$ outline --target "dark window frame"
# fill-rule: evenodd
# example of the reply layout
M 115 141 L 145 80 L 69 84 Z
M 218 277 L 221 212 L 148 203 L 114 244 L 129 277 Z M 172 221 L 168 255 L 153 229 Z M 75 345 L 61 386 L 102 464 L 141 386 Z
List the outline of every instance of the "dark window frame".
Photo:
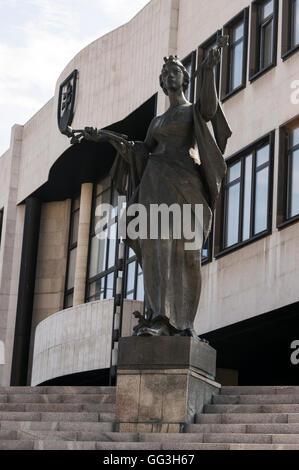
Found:
M 1 248 L 2 232 L 3 227 L 4 215 L 4 208 L 0 209 L 0 248 Z
M 211 262 L 212 262 L 213 258 L 214 239 L 215 219 L 215 215 L 213 214 L 211 229 L 206 242 L 208 246 L 207 248 L 208 252 L 208 255 L 206 256 L 201 255 L 201 265 L 203 266 Z
M 210 48 L 214 44 L 216 44 L 217 38 L 219 36 L 222 34 L 222 30 L 220 28 L 206 40 L 198 47 L 197 54 L 197 69 L 196 76 L 197 74 L 196 89 L 196 102 L 199 98 L 202 81 L 200 70 L 201 65 L 205 57 L 205 51 Z M 216 67 L 215 76 L 215 83 L 218 97 L 220 93 L 220 86 L 221 66 L 220 62 L 218 67 Z
M 265 20 L 260 20 L 262 6 L 269 0 L 254 0 L 251 5 L 251 23 L 250 40 L 249 79 L 250 83 L 254 82 L 258 78 L 266 73 L 277 65 L 277 50 L 278 28 L 278 22 L 279 0 L 273 0 L 273 14 L 268 16 Z M 261 68 L 261 29 L 268 24 L 273 18 L 272 43 L 272 59 L 270 64 L 263 68 Z
M 191 66 L 190 85 L 190 102 L 192 103 L 194 102 L 195 92 L 195 80 L 196 60 L 196 51 L 194 50 L 189 54 L 182 60 L 182 64 L 186 67 L 189 63 Z
M 242 160 L 252 153 L 255 161 L 257 149 L 258 150 L 269 143 L 269 171 L 268 202 L 267 228 L 263 231 L 255 235 L 253 234 L 254 206 L 255 195 L 256 187 L 255 183 L 256 167 L 255 162 L 252 166 L 252 185 L 250 216 L 250 238 L 241 241 L 243 221 L 244 187 L 244 163 L 241 167 L 242 175 L 241 173 L 240 198 L 238 236 L 238 242 L 231 246 L 225 248 L 225 222 L 226 212 L 225 201 L 226 185 L 225 180 L 222 186 L 220 197 L 217 204 L 216 213 L 214 252 L 214 256 L 216 259 L 239 249 L 267 236 L 271 235 L 272 231 L 273 205 L 273 184 L 274 162 L 275 138 L 275 130 L 271 131 L 234 154 L 226 160 L 228 166 Z
M 63 307 L 64 309 L 68 308 L 72 308 L 71 307 L 67 307 L 67 300 L 69 296 L 74 294 L 74 287 L 67 289 L 68 277 L 69 273 L 70 255 L 71 251 L 77 248 L 78 244 L 78 241 L 71 243 L 73 232 L 74 227 L 72 221 L 73 223 L 74 214 L 77 212 L 81 213 L 80 212 L 80 194 L 77 195 L 77 196 L 72 199 L 71 203 L 70 218 L 69 231 L 68 242 L 67 257 L 66 272 L 65 279 L 64 298 Z M 73 207 L 74 207 L 74 203 L 77 198 L 79 198 L 79 206 L 78 208 L 74 210 Z
M 91 302 L 98 299 L 93 299 L 94 296 L 89 295 L 89 288 L 91 284 L 104 278 L 104 295 L 103 300 L 109 298 L 115 297 L 116 293 L 116 280 L 118 276 L 118 272 L 120 269 L 118 262 L 118 258 L 119 242 L 118 234 L 116 234 L 115 253 L 115 262 L 113 266 L 109 267 L 108 268 L 109 250 L 110 241 L 107 237 L 107 246 L 105 256 L 105 270 L 102 271 L 94 276 L 89 277 L 89 273 L 91 256 L 91 243 L 92 239 L 95 235 L 94 229 L 92 221 L 95 213 L 96 205 L 96 199 L 101 193 L 97 194 L 96 188 L 99 183 L 107 177 L 106 175 L 93 185 L 92 203 L 90 225 L 89 241 L 88 252 L 88 258 L 86 274 L 85 297 L 85 303 Z M 111 297 L 106 297 L 107 293 L 107 282 L 108 276 L 114 272 L 113 281 L 113 291 Z M 109 187 L 110 193 L 110 198 L 109 203 L 112 204 L 113 200 L 114 187 L 112 181 Z M 116 223 L 118 228 L 118 215 L 113 218 L 114 223 Z M 107 224 L 104 225 L 103 230 L 109 225 Z
M 283 10 L 282 13 L 281 47 L 281 57 L 284 62 L 287 59 L 292 55 L 299 50 L 299 43 L 293 46 L 292 43 L 294 33 L 293 28 L 293 23 L 292 19 L 293 7 L 295 0 L 283 0 L 282 5 Z
M 127 295 L 128 271 L 128 265 L 132 263 L 136 264 L 135 265 L 134 280 L 134 287 L 132 292 L 133 294 L 133 299 L 128 299 L 128 300 L 143 301 L 145 300 L 143 299 L 144 300 L 137 299 L 138 278 L 138 274 L 139 266 L 137 257 L 135 254 L 130 257 L 129 256 L 129 248 L 126 244 L 125 251 L 125 261 L 124 265 L 125 267 L 124 271 L 123 298 L 127 299 Z
M 299 221 L 299 213 L 291 217 L 289 215 L 289 201 L 291 189 L 289 181 L 290 181 L 290 164 L 288 155 L 292 149 L 289 148 L 288 141 L 288 131 L 293 129 L 299 127 L 299 115 L 286 122 L 279 127 L 279 148 L 278 171 L 277 207 L 276 221 L 276 225 L 279 230 L 282 229 Z M 299 147 L 297 144 L 296 149 Z
M 248 47 L 248 41 L 249 7 L 246 7 L 233 18 L 223 26 L 223 35 L 229 35 L 229 46 L 224 48 L 222 54 L 221 81 L 221 101 L 223 102 L 246 87 L 247 71 Z M 237 87 L 231 90 L 231 66 L 232 50 L 235 45 L 231 43 L 231 33 L 234 27 L 242 21 L 244 25 L 244 30 L 242 38 L 237 41 L 240 42 L 243 40 L 243 52 L 242 75 L 242 83 Z

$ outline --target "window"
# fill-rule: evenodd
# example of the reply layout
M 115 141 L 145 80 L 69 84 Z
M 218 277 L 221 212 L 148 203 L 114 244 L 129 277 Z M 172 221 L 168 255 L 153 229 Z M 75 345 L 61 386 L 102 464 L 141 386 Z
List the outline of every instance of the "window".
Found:
M 250 68 L 249 79 L 252 81 L 271 68 L 276 65 L 277 47 L 278 6 L 278 0 L 257 0 L 252 3 L 251 18 L 251 31 L 250 54 Z
M 201 256 L 202 263 L 208 260 L 209 256 L 209 236 L 203 245 L 202 248 L 202 258 Z
M 220 251 L 226 250 L 232 247 L 238 246 L 256 238 L 270 233 L 271 229 L 272 187 L 274 131 L 257 142 L 246 148 L 238 154 L 227 160 L 228 169 L 223 188 L 222 195 L 222 222 L 219 221 L 219 215 L 220 211 L 216 211 L 218 219 L 217 224 L 221 224 L 222 239 L 220 245 Z
M 185 67 L 189 73 L 191 79 L 190 80 L 189 86 L 187 90 L 185 91 L 185 95 L 187 99 L 190 103 L 194 101 L 194 87 L 195 77 L 194 75 L 195 71 L 196 57 L 196 53 L 194 50 L 192 53 L 188 55 L 185 59 L 182 60 L 182 63 Z
M 212 261 L 213 255 L 213 248 L 214 228 L 214 215 L 213 218 L 211 226 L 211 230 L 209 235 L 202 247 L 201 258 L 202 265 Z
M 1 246 L 2 230 L 3 224 L 4 209 L 1 209 L 0 212 L 0 248 Z
M 78 234 L 79 224 L 80 202 L 80 195 L 78 197 L 72 200 L 71 209 L 69 236 L 68 255 L 67 265 L 66 280 L 65 289 L 64 308 L 68 308 L 73 306 L 74 283 L 75 277 L 75 270 L 77 250 Z
M 115 284 L 118 273 L 117 260 L 118 260 L 117 253 L 119 245 L 117 235 L 117 222 L 118 194 L 112 185 L 110 177 L 107 178 L 95 185 L 93 198 L 91 227 L 89 251 L 89 258 L 87 278 L 87 301 L 111 298 L 115 296 Z M 96 212 L 97 207 L 104 203 L 109 204 L 113 207 L 112 211 L 108 214 L 108 222 L 99 228 L 97 226 L 101 219 Z
M 89 259 L 87 277 L 87 283 L 86 298 L 87 302 L 115 297 L 116 293 L 116 281 L 118 277 L 123 277 L 123 267 L 119 267 L 118 256 L 119 245 L 118 232 L 118 193 L 113 187 L 110 176 L 95 185 L 94 189 L 89 250 Z M 143 274 L 133 250 L 125 248 L 124 273 L 124 283 L 122 295 L 126 298 L 143 301 L 144 296 L 143 285 Z M 98 222 L 101 220 L 95 209 L 104 203 L 108 203 L 112 206 L 112 210 L 108 217 L 108 222 L 98 226 Z M 128 180 L 127 184 L 129 195 L 130 193 L 130 184 Z M 110 237 L 106 236 L 110 231 Z
M 222 34 L 220 29 L 218 31 L 209 38 L 203 43 L 199 46 L 198 51 L 198 68 L 199 70 L 201 64 L 207 56 L 207 55 L 212 48 L 216 47 L 217 43 L 217 37 Z M 215 68 L 215 81 L 216 89 L 219 96 L 220 76 L 220 62 Z M 198 99 L 200 91 L 201 85 L 201 79 L 200 74 L 197 79 L 197 99 Z
M 281 55 L 284 60 L 288 57 L 293 53 L 299 49 L 299 0 L 283 0 L 282 27 L 282 46 Z
M 127 253 L 126 260 L 126 275 L 125 290 L 124 297 L 128 299 L 135 300 L 144 301 L 144 294 L 143 275 L 142 270 L 139 264 L 138 264 L 136 256 L 133 250 L 129 248 Z
M 222 74 L 221 95 L 221 99 L 224 100 L 233 94 L 242 89 L 246 86 L 247 49 L 248 39 L 248 8 L 246 8 L 232 20 L 223 27 L 223 34 L 229 36 L 229 47 L 223 49 Z
M 277 222 L 279 227 L 299 219 L 299 118 L 285 125 L 280 128 L 280 145 L 278 189 L 277 214 Z
M 287 152 L 288 168 L 288 186 L 287 209 L 287 214 L 288 218 L 294 217 L 294 216 L 299 214 L 299 127 L 288 132 Z

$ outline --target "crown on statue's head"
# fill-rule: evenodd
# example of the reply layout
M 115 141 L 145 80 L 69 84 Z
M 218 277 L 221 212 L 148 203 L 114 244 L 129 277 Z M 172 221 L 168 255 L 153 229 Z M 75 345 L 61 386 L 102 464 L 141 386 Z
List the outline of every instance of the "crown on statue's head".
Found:
M 177 55 L 172 55 L 168 56 L 165 56 L 164 59 L 165 64 L 169 62 L 180 62 L 180 61 Z

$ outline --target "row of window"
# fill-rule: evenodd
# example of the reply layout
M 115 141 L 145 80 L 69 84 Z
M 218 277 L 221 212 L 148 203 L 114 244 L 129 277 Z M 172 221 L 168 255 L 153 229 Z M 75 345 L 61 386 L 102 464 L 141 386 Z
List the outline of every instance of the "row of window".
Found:
M 216 87 L 222 102 L 246 86 L 248 37 L 249 33 L 249 7 L 247 7 L 214 34 L 198 48 L 197 65 L 198 69 L 211 48 L 216 46 L 217 38 L 221 34 L 229 36 L 229 46 L 222 50 L 221 69 L 220 74 L 220 64 L 217 65 L 215 73 L 216 77 Z M 250 34 L 249 77 L 250 83 L 276 65 L 277 59 L 278 13 L 279 0 L 258 0 L 251 3 Z M 282 0 L 282 31 L 281 54 L 282 60 L 286 59 L 299 48 L 299 0 Z M 183 62 L 192 78 L 189 88 L 186 93 L 187 99 L 192 102 L 195 94 L 195 84 L 196 54 L 194 50 Z M 200 89 L 200 76 L 197 80 L 197 94 Z
M 243 151 L 228 161 L 228 170 L 224 186 L 223 187 L 222 202 L 223 216 L 221 222 L 223 235 L 220 246 L 222 250 L 247 241 L 263 234 L 268 233 L 271 227 L 270 209 L 271 201 L 271 186 L 273 166 L 273 158 L 274 132 L 267 136 Z
M 208 255 L 209 259 L 225 254 L 225 253 L 271 233 L 272 225 L 273 179 L 274 143 L 275 131 L 273 131 L 236 154 L 227 159 L 228 169 L 216 210 L 216 217 L 214 231 L 214 245 L 212 246 L 213 233 L 210 236 L 210 250 Z M 299 117 L 279 128 L 279 152 L 277 202 L 277 225 L 279 229 L 299 219 Z
M 117 278 L 123 278 L 124 283 L 122 295 L 128 299 L 143 301 L 144 297 L 143 282 L 143 275 L 135 254 L 132 249 L 125 247 L 124 265 L 120 267 L 118 263 L 119 240 L 117 231 L 118 227 L 118 194 L 114 188 L 109 177 L 94 186 L 91 223 L 87 274 L 86 297 L 86 302 L 97 300 L 111 298 L 116 295 Z M 66 282 L 64 308 L 72 307 L 73 302 L 75 264 L 77 248 L 80 202 L 80 196 L 72 201 L 70 222 L 69 249 Z M 98 214 L 96 208 L 105 203 L 110 204 L 113 209 L 108 217 L 107 224 L 100 224 L 101 218 Z

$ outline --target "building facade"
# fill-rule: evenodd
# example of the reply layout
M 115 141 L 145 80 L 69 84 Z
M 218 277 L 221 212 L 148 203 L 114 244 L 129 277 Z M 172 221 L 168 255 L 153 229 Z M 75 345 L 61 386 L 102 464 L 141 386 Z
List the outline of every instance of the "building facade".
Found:
M 0 339 L 5 358 L 0 367 L 0 385 L 113 383 L 117 364 L 117 343 L 120 336 L 130 335 L 135 321 L 132 312 L 143 309 L 143 279 L 135 255 L 116 239 L 100 240 L 96 235 L 96 207 L 109 201 L 113 207 L 109 229 L 117 232 L 117 193 L 108 174 L 116 154 L 107 144 L 84 143 L 71 145 L 64 132 L 68 123 L 77 130 L 86 126 L 109 129 L 128 135 L 131 140 L 144 140 L 150 120 L 167 109 L 167 98 L 158 85 L 164 55 L 177 54 L 191 73 L 191 81 L 187 94 L 189 101 L 196 101 L 200 89 L 199 66 L 221 33 L 229 35 L 229 46 L 222 51 L 221 64 L 216 68 L 215 79 L 220 101 L 233 133 L 225 153 L 228 169 L 213 221 L 213 230 L 202 252 L 203 288 L 195 324 L 196 331 L 217 349 L 218 381 L 227 384 L 299 384 L 299 367 L 291 358 L 299 324 L 299 95 L 299 0 L 230 0 L 224 3 L 219 0 L 153 0 L 128 23 L 95 41 L 74 57 L 58 78 L 54 97 L 24 125 L 12 127 L 10 149 L 0 157 Z

